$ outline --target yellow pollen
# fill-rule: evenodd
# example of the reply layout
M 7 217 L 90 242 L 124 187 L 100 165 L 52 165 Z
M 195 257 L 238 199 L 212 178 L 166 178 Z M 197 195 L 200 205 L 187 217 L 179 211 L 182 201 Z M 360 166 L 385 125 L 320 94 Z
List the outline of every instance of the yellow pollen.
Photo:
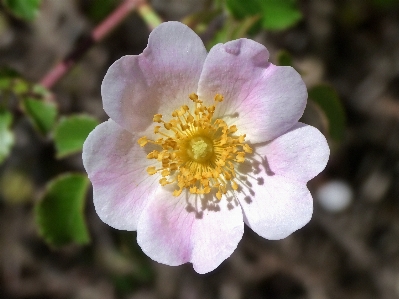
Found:
M 192 194 L 207 194 L 212 193 L 219 200 L 229 191 L 234 192 L 240 188 L 237 182 L 235 168 L 237 164 L 245 161 L 247 154 L 252 154 L 252 148 L 245 142 L 245 135 L 236 135 L 238 129 L 236 125 L 228 126 L 223 119 L 213 119 L 217 104 L 223 102 L 223 96 L 217 93 L 214 99 L 215 105 L 205 106 L 196 93 L 188 95 L 193 104 L 192 110 L 185 104 L 171 113 L 172 119 L 165 123 L 161 114 L 155 114 L 152 122 L 161 124 L 154 127 L 153 133 L 160 137 L 152 141 L 145 136 L 138 139 L 139 146 L 143 147 L 149 143 L 160 148 L 147 154 L 147 159 L 158 160 L 159 168 L 152 166 L 147 168 L 148 175 L 153 175 L 157 173 L 161 176 L 159 183 L 163 186 L 173 184 L 177 187 L 173 192 L 173 196 L 179 196 L 185 189 Z
M 138 140 L 139 145 L 142 147 L 146 145 L 148 141 L 147 137 L 144 136 L 139 139 Z
M 210 140 L 206 137 L 197 136 L 190 139 L 188 143 L 187 153 L 190 158 L 197 162 L 202 162 L 209 161 L 209 160 L 213 155 L 213 145 L 211 140 Z
M 160 114 L 155 114 L 153 118 L 153 121 L 159 123 L 162 121 L 162 115 Z
M 157 172 L 155 167 L 148 167 L 147 170 L 148 174 L 152 175 L 156 173 Z

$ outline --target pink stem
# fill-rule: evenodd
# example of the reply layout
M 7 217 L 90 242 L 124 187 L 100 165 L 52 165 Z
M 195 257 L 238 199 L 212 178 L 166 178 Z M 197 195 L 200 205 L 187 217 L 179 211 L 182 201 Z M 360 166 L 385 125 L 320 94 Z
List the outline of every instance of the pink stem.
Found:
M 63 60 L 56 65 L 40 80 L 40 84 L 49 89 L 55 85 L 76 63 L 87 51 L 91 46 L 100 41 L 125 19 L 132 11 L 141 5 L 145 4 L 145 0 L 125 0 L 122 4 L 115 9 L 109 16 L 92 31 L 90 36 L 86 39 Z

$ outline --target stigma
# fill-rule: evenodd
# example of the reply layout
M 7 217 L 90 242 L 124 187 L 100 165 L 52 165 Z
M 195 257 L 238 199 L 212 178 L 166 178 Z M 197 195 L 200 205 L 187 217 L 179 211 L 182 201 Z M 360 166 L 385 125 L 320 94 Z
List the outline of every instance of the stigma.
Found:
M 213 148 L 214 148 L 212 140 L 204 136 L 197 136 L 192 138 L 191 138 L 188 143 L 187 149 L 187 153 L 192 160 L 199 162 L 204 162 L 208 161 L 212 158 L 213 154 Z
M 252 153 L 252 148 L 245 141 L 245 135 L 237 135 L 238 128 L 234 125 L 228 126 L 224 120 L 220 118 L 214 119 L 214 113 L 217 105 L 225 100 L 222 95 L 216 94 L 213 105 L 205 106 L 196 93 L 192 93 L 188 97 L 193 102 L 191 111 L 187 105 L 183 105 L 171 113 L 172 118 L 168 121 L 163 121 L 163 114 L 154 114 L 153 122 L 159 124 L 154 126 L 154 134 L 160 138 L 152 140 L 143 135 L 138 141 L 139 145 L 143 147 L 149 143 L 157 145 L 160 149 L 149 152 L 146 159 L 157 160 L 160 167 L 151 166 L 146 169 L 149 175 L 161 174 L 159 182 L 162 186 L 172 184 L 176 185 L 173 196 L 179 196 L 185 189 L 192 194 L 206 194 L 213 193 L 219 201 L 223 195 L 239 190 L 239 181 L 236 174 L 236 165 L 245 161 L 246 155 Z

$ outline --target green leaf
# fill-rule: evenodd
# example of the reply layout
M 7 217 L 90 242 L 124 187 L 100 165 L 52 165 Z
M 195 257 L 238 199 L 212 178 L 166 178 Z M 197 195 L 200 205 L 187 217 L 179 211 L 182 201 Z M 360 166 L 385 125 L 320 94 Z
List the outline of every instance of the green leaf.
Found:
M 296 0 L 249 0 L 245 1 L 239 0 L 227 0 L 225 4 L 234 17 L 240 20 L 248 16 L 261 15 L 261 24 L 264 29 L 273 30 L 281 30 L 286 29 L 296 24 L 302 18 L 302 14 L 298 9 Z
M 282 66 L 293 66 L 293 62 L 291 54 L 287 51 L 286 50 L 282 50 L 277 53 L 277 65 Z
M 52 180 L 48 185 L 45 193 L 41 200 L 35 205 L 35 219 L 38 226 L 40 235 L 44 238 L 46 242 L 55 247 L 59 247 L 73 243 L 80 244 L 87 244 L 90 240 L 84 217 L 84 208 L 86 195 L 89 184 L 88 178 L 82 174 L 65 174 Z
M 217 9 L 213 9 L 215 10 L 205 10 L 194 13 L 187 16 L 182 19 L 181 22 L 183 23 L 194 30 L 197 34 L 201 34 L 205 32 L 208 28 L 210 23 L 217 17 L 222 13 L 222 11 Z
M 99 124 L 98 120 L 92 117 L 85 115 L 73 115 L 75 116 L 64 117 L 60 120 L 56 127 L 54 131 L 54 139 L 57 152 L 57 157 L 62 158 L 82 150 L 83 144 L 87 137 L 90 132 Z
M 22 76 L 15 70 L 11 68 L 7 67 L 2 67 L 0 70 L 0 77 L 1 77 L 18 78 Z
M 12 85 L 13 79 L 8 77 L 0 77 L 0 95 L 3 91 L 4 92 L 10 89 Z
M 309 90 L 309 99 L 310 99 L 317 104 L 319 108 L 323 111 L 328 123 L 328 129 L 330 136 L 334 139 L 338 141 L 342 139 L 344 135 L 345 131 L 346 123 L 346 118 L 345 111 L 338 95 L 334 88 L 328 85 L 321 84 L 314 87 Z
M 249 30 L 259 21 L 259 16 L 255 15 L 244 19 L 240 21 L 235 20 L 230 17 L 225 21 L 223 26 L 207 44 L 208 50 L 218 43 L 224 43 L 232 40 L 241 38 L 247 35 Z
M 97 22 L 101 21 L 103 19 L 117 6 L 118 2 L 117 0 L 103 0 L 99 1 L 91 1 L 87 12 L 90 19 L 91 18 L 93 21 Z
M 3 91 L 10 89 L 13 83 L 14 79 L 18 78 L 20 77 L 19 73 L 12 69 L 7 67 L 2 67 L 4 68 L 0 68 L 0 93 Z
M 286 29 L 294 25 L 301 20 L 302 16 L 301 12 L 297 9 L 296 0 L 261 0 L 262 6 L 263 15 L 262 22 L 263 28 L 267 29 L 276 30 L 281 30 Z
M 37 16 L 41 2 L 41 0 L 3 0 L 3 3 L 11 12 L 13 14 L 17 17 L 21 18 L 27 21 L 32 21 Z
M 31 84 L 28 82 L 22 79 L 15 79 L 13 83 L 13 86 L 12 91 L 17 95 L 23 95 L 29 92 Z
M 226 5 L 229 10 L 233 15 L 235 17 L 238 19 L 242 19 L 248 16 L 257 15 L 255 14 L 260 14 L 262 9 L 261 2 L 263 0 L 249 0 L 245 1 L 239 0 L 226 0 Z
M 18 75 L 15 71 L 8 69 L 0 69 L 0 99 L 5 99 L 5 104 L 6 106 L 11 96 L 13 96 L 17 99 L 22 110 L 30 119 L 37 130 L 42 134 L 46 134 L 53 128 L 58 112 L 57 106 L 54 100 L 53 100 L 51 92 L 41 85 L 31 83 Z
M 14 135 L 10 128 L 13 118 L 12 114 L 8 111 L 0 108 L 0 163 L 2 163 L 9 154 L 14 143 Z
M 44 90 L 45 88 L 39 85 L 36 85 L 30 82 L 25 79 L 12 69 L 8 68 L 0 68 L 0 92 L 8 92 L 13 94 L 18 97 L 35 96 L 33 97 L 44 98 L 50 94 L 50 93 L 47 89 L 45 94 Z
M 54 125 L 57 115 L 57 107 L 55 103 L 47 102 L 42 101 L 31 98 L 27 98 L 22 101 L 22 106 L 23 110 L 28 116 L 33 123 L 36 129 L 38 129 L 42 134 L 46 134 L 50 132 Z

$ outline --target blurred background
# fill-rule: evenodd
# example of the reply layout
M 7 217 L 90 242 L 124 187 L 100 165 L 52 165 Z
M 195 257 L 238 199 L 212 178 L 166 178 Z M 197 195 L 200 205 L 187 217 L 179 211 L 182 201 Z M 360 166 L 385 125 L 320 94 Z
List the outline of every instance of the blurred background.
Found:
M 141 1 L 103 0 L 1 0 L 0 9 L 0 299 L 34 298 L 123 299 L 203 298 L 352 299 L 399 298 L 399 0 L 163 0 Z M 142 53 L 150 32 L 160 21 L 182 20 L 201 36 L 208 49 L 214 44 L 242 37 L 249 37 L 265 45 L 270 50 L 272 63 L 292 66 L 300 72 L 309 89 L 309 101 L 302 121 L 317 127 L 326 135 L 332 150 L 326 170 L 308 184 L 314 196 L 315 208 L 311 222 L 284 240 L 276 241 L 265 240 L 246 228 L 243 239 L 234 253 L 214 271 L 205 275 L 197 275 L 190 264 L 174 267 L 160 265 L 144 255 L 135 240 L 135 232 L 118 231 L 101 222 L 94 210 L 91 189 L 82 165 L 81 147 L 89 132 L 99 123 L 108 119 L 102 108 L 100 85 L 107 68 L 122 55 Z M 115 28 L 103 20 L 115 20 Z M 111 14 L 117 8 L 123 17 Z

